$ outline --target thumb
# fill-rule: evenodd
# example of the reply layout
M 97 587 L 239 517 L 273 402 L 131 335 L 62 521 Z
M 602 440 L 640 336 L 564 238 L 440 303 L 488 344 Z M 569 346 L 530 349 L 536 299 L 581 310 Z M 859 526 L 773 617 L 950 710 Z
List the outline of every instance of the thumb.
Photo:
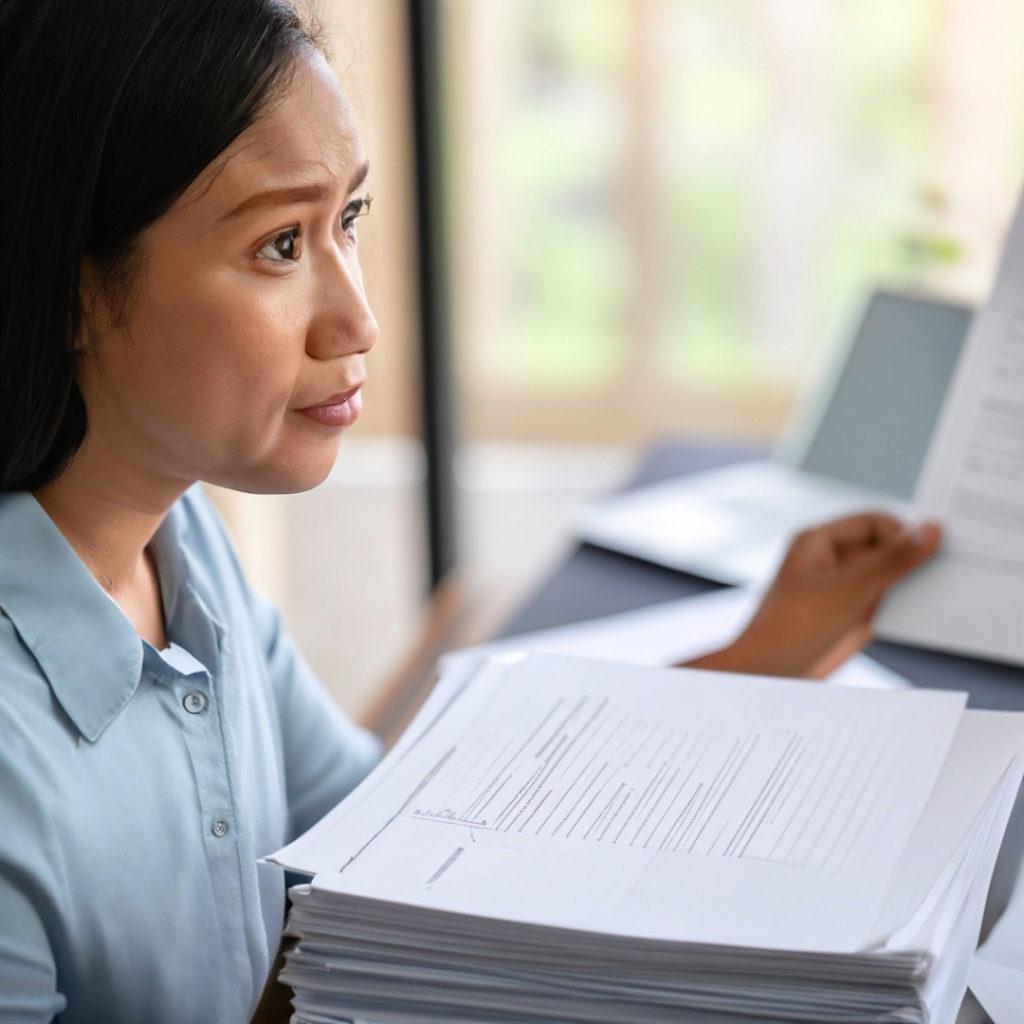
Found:
M 905 530 L 888 545 L 880 551 L 869 575 L 877 590 L 879 595 L 891 585 L 918 567 L 934 555 L 941 541 L 941 529 L 935 521 L 926 521 Z

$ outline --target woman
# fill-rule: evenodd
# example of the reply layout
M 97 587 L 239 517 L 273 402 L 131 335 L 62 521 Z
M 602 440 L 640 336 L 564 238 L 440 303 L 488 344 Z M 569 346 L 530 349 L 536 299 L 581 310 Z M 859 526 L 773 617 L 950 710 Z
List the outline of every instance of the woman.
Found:
M 0 399 L 0 1021 L 245 1021 L 252 1015 L 278 946 L 284 906 L 284 878 L 256 860 L 312 824 L 358 782 L 378 757 L 378 742 L 341 715 L 295 649 L 271 606 L 251 590 L 199 480 L 250 492 L 289 493 L 317 486 L 334 464 L 342 431 L 355 421 L 377 328 L 364 294 L 357 256 L 357 219 L 369 209 L 366 154 L 353 115 L 312 36 L 284 0 L 3 0 L 3 298 Z M 884 515 L 867 514 L 809 532 L 797 542 L 751 627 L 733 647 L 701 661 L 707 667 L 795 675 L 820 673 L 864 643 L 874 605 L 889 584 L 928 557 L 938 542 L 934 527 L 912 532 Z

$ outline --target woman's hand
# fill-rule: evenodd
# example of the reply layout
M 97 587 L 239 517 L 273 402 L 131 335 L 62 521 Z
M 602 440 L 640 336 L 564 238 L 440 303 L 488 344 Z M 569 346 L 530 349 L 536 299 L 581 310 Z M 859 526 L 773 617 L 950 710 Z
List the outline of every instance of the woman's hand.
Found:
M 802 532 L 794 539 L 772 584 L 745 631 L 730 647 L 690 663 L 691 667 L 769 675 L 821 678 L 831 672 L 870 640 L 872 619 L 883 594 L 890 586 L 934 555 L 940 540 L 939 525 L 929 522 L 912 528 L 887 513 L 870 512 L 841 519 Z

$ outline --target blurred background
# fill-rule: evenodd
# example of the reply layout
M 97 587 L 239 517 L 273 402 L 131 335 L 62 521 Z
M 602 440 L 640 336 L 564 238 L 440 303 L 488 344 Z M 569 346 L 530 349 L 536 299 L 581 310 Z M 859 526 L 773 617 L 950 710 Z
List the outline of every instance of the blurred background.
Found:
M 277 497 L 215 492 L 255 585 L 275 600 L 310 662 L 349 712 L 365 720 L 444 602 L 459 604 L 458 643 L 481 638 L 500 626 L 573 543 L 573 518 L 585 502 L 625 481 L 645 449 L 661 437 L 727 439 L 757 447 L 772 443 L 805 380 L 845 339 L 870 289 L 880 285 L 920 289 L 972 303 L 983 302 L 1024 171 L 1024 0 L 419 0 L 435 30 L 428 55 L 438 90 L 423 92 L 415 0 L 319 0 L 333 63 L 356 108 L 371 159 L 372 214 L 359 228 L 366 284 L 382 329 L 360 422 L 343 437 L 338 465 L 325 483 L 308 494 Z M 439 574 L 430 557 L 422 396 L 425 334 L 421 255 L 428 250 L 442 268 L 425 308 L 441 309 L 444 378 L 436 414 L 451 433 L 449 515 L 457 590 L 430 591 Z M 419 157 L 425 109 L 435 169 L 433 215 L 425 220 Z

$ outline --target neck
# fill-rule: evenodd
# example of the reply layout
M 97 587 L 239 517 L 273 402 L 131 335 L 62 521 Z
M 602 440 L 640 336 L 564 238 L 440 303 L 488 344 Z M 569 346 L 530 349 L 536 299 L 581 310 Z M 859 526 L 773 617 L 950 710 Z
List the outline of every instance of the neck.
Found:
M 144 551 L 172 505 L 188 486 L 188 482 L 157 477 L 141 468 L 115 464 L 88 437 L 60 477 L 31 492 L 103 588 L 114 598 L 130 593 L 150 571 Z

